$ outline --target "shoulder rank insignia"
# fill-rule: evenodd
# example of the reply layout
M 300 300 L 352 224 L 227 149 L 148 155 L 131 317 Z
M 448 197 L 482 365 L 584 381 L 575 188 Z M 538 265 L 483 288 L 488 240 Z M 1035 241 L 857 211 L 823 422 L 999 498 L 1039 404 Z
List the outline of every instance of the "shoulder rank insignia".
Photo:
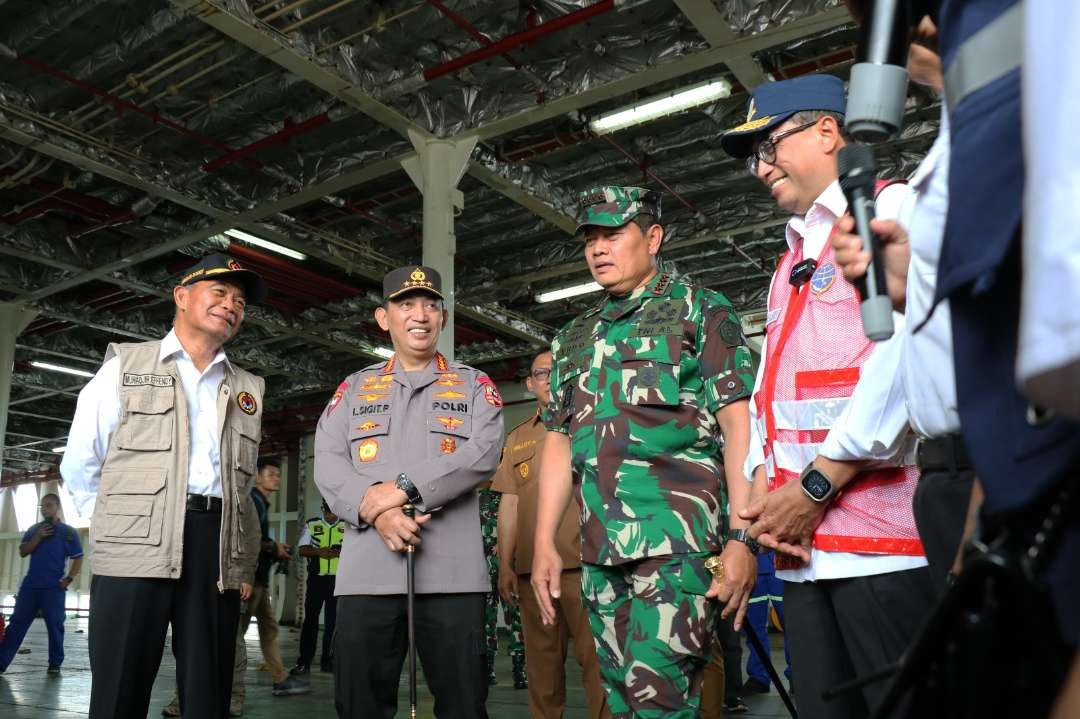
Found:
M 454 429 L 464 423 L 463 419 L 445 416 L 439 416 L 435 418 L 447 429 L 450 430 Z

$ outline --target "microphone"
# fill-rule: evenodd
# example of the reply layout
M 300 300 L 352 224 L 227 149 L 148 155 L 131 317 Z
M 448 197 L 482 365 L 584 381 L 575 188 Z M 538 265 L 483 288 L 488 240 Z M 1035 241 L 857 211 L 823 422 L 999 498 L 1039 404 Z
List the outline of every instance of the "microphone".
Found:
M 900 8 L 900 0 L 870 0 L 867 4 L 870 17 L 862 25 L 863 36 L 859 44 L 861 61 L 853 65 L 850 75 L 845 120 L 848 131 L 856 140 L 867 143 L 885 141 L 896 135 L 902 123 L 907 92 L 908 74 L 906 68 L 907 34 L 910 24 L 910 9 L 906 4 Z
M 852 144 L 841 148 L 837 161 L 840 185 L 855 221 L 857 234 L 866 242 L 871 254 L 871 260 L 864 277 L 857 284 L 862 299 L 860 307 L 865 336 L 873 341 L 885 341 L 893 335 L 892 303 L 887 294 L 879 239 L 871 232 L 869 225 L 875 214 L 874 194 L 876 178 L 876 165 L 871 151 L 866 145 Z

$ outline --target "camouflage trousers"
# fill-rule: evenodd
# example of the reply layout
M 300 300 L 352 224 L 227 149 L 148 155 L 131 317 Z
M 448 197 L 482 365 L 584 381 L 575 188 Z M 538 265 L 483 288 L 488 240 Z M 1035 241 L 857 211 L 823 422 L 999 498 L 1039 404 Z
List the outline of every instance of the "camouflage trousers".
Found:
M 653 557 L 613 566 L 582 563 L 582 600 L 588 614 L 597 650 L 601 676 L 614 718 L 656 719 L 698 718 L 704 670 L 709 657 L 714 617 L 714 603 L 704 598 L 711 580 L 703 565 L 708 553 Z
M 492 590 L 485 595 L 485 636 L 488 655 L 493 657 L 498 651 L 497 630 L 498 608 L 500 603 L 510 631 L 508 653 L 512 656 L 524 653 L 524 643 L 519 609 L 502 600 L 498 592 L 498 577 L 499 559 L 496 553 L 497 537 L 497 517 L 501 493 L 482 489 L 479 494 L 480 502 L 480 513 L 484 553 Z

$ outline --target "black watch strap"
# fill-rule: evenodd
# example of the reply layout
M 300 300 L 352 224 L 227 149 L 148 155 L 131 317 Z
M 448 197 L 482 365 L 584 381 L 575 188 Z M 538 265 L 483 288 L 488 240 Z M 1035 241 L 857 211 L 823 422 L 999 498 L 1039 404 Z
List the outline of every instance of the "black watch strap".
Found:
M 746 545 L 754 555 L 761 554 L 761 549 L 760 544 L 749 536 L 746 529 L 730 529 L 727 535 L 727 540 L 740 542 Z

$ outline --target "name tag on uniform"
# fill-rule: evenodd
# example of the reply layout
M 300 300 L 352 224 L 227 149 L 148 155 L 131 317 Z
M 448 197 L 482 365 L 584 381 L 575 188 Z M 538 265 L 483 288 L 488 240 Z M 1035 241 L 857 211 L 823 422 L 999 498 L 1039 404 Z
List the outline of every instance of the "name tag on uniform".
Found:
M 145 386 L 168 387 L 174 386 L 174 377 L 166 375 L 140 374 L 124 373 L 122 380 L 123 386 Z

